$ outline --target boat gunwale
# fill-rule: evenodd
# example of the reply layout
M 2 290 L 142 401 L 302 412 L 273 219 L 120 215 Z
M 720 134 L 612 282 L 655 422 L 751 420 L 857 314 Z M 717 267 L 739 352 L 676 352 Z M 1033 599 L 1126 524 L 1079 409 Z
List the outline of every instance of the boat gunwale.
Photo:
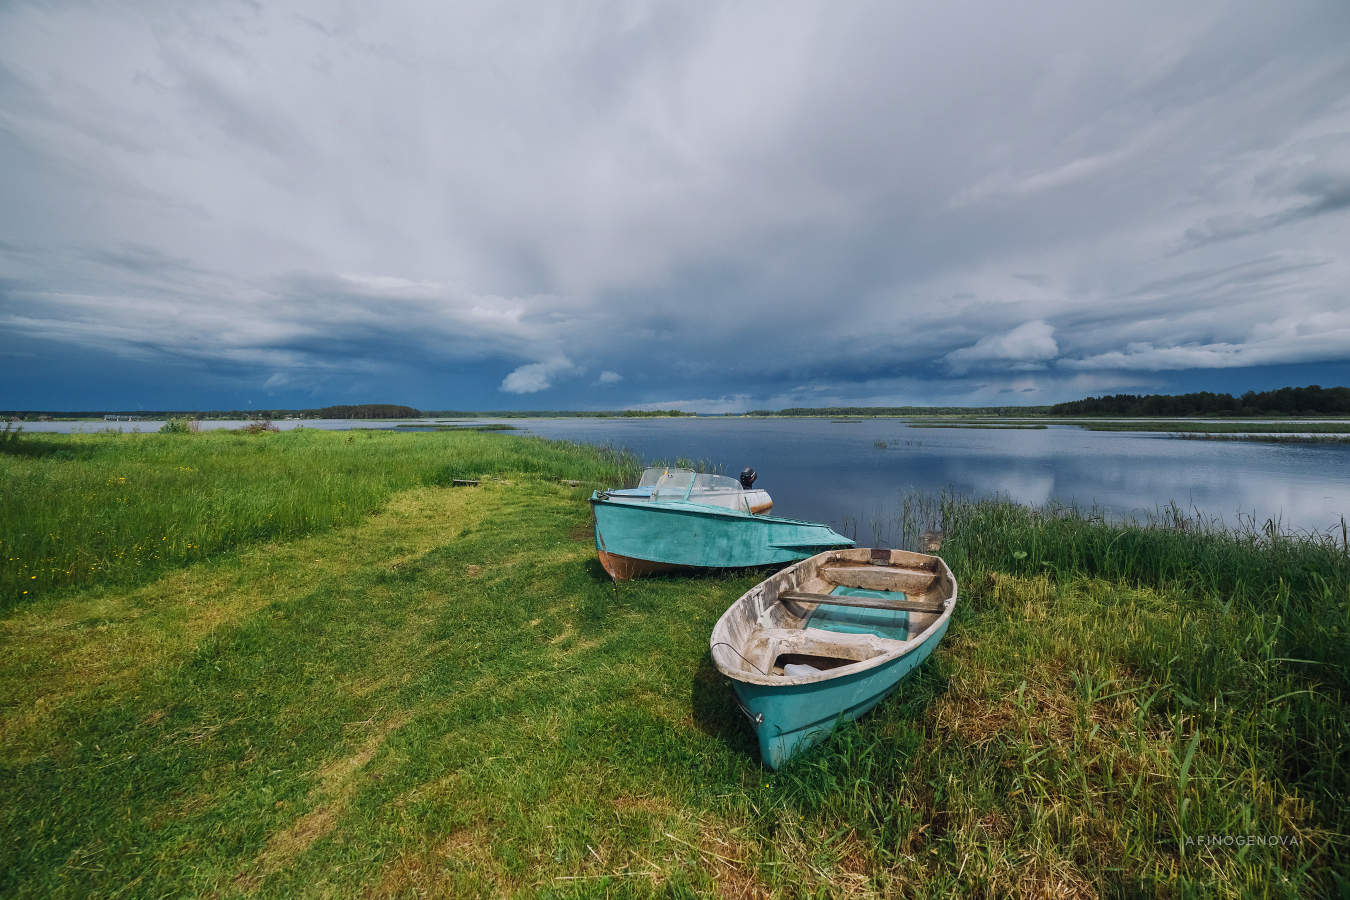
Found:
M 686 515 L 716 515 L 783 524 L 799 525 L 825 528 L 833 531 L 832 527 L 826 523 L 805 521 L 767 514 L 747 512 L 733 508 L 695 503 L 686 500 L 660 501 L 643 500 L 635 498 L 629 501 L 600 498 L 597 490 L 588 501 L 593 505 L 606 505 L 624 507 L 636 507 Z
M 950 568 L 941 557 L 931 554 L 914 554 L 937 560 L 937 574 L 946 573 L 952 587 L 950 597 L 943 600 L 945 609 L 922 631 L 893 650 L 852 664 L 805 675 L 764 675 L 754 671 L 730 670 L 718 657 L 718 646 L 723 645 L 738 655 L 740 651 L 728 640 L 718 640 L 719 636 L 730 637 L 727 619 L 740 604 L 749 602 L 750 595 L 771 581 L 785 577 L 799 568 L 839 550 L 828 550 L 797 562 L 753 586 L 727 608 L 714 627 L 710 640 L 710 654 L 719 671 L 726 677 L 741 683 L 775 687 L 789 687 L 827 682 L 865 672 L 890 662 L 897 661 L 919 650 L 932 636 L 935 631 L 949 621 L 958 601 L 959 586 Z M 773 603 L 783 605 L 783 599 L 776 595 Z

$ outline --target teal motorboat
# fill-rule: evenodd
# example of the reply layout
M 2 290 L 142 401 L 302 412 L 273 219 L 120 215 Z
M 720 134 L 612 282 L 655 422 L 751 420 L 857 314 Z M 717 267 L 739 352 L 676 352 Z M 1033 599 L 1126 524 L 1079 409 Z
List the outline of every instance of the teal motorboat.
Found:
M 713 663 L 731 680 L 739 705 L 755 729 L 764 763 L 776 769 L 798 753 L 825 738 L 839 722 L 856 719 L 891 693 L 906 675 L 929 657 L 947 630 L 957 598 L 957 584 L 948 566 L 936 556 L 896 550 L 859 548 L 824 552 L 794 565 L 754 586 L 725 612 L 713 630 L 710 644 Z
M 824 525 L 762 514 L 773 505 L 766 491 L 753 488 L 754 472 L 748 469 L 739 478 L 658 467 L 646 470 L 636 488 L 596 491 L 590 499 L 595 519 L 595 541 L 602 565 L 616 581 L 674 568 L 735 568 L 792 563 L 827 549 L 853 546 L 853 542 Z

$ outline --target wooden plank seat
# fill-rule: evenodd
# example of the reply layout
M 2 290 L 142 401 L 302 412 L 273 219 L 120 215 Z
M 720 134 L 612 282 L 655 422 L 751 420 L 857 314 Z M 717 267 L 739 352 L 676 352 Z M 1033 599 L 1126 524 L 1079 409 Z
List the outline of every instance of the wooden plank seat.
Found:
M 924 593 L 933 588 L 937 577 L 936 573 L 921 569 L 910 569 L 879 567 L 860 565 L 856 566 L 825 566 L 820 571 L 821 577 L 833 584 L 869 590 L 888 590 L 912 593 Z
M 926 613 L 941 614 L 945 608 L 941 602 L 907 599 L 883 599 L 792 591 L 779 593 L 779 600 L 797 603 L 830 604 L 838 606 Z

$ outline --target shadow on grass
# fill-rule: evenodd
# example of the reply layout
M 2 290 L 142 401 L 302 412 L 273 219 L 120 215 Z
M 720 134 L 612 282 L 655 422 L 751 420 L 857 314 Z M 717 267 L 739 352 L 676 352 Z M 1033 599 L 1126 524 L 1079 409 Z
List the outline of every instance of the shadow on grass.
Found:
M 598 583 L 610 583 L 614 581 L 609 574 L 604 568 L 597 557 L 590 557 L 583 564 L 584 570 L 592 581 Z
M 75 446 L 65 441 L 45 439 L 41 436 L 21 435 L 17 432 L 9 432 L 7 437 L 4 432 L 0 432 L 0 454 L 14 456 L 35 458 L 42 457 L 50 457 L 56 459 L 83 459 L 93 456 L 93 448 L 86 446 Z
M 857 721 L 840 721 L 832 734 L 818 745 L 803 751 L 785 771 L 802 771 L 822 767 L 839 771 L 857 771 L 868 758 L 887 760 L 886 767 L 902 765 L 911 758 L 921 744 L 927 710 L 949 689 L 949 673 L 946 664 L 930 659 L 911 675 L 901 681 L 893 694 Z M 705 656 L 692 680 L 691 703 L 694 723 L 704 733 L 721 741 L 731 749 L 758 763 L 759 751 L 754 729 L 739 710 L 733 688 L 709 657 Z
M 736 752 L 745 754 L 751 760 L 758 761 L 759 757 L 757 742 L 750 723 L 739 711 L 732 686 L 716 667 L 709 656 L 705 653 L 691 681 L 691 708 L 694 724 L 702 732 L 721 741 Z

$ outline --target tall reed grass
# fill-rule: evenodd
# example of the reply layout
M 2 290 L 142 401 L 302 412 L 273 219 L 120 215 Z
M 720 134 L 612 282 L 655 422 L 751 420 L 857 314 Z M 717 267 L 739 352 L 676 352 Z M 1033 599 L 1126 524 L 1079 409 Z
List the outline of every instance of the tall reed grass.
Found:
M 953 892 L 978 888 L 983 895 L 1344 896 L 1350 887 L 1350 716 L 1350 543 L 1346 523 L 1326 534 L 1287 534 L 1274 522 L 1243 521 L 1234 529 L 1170 506 L 1144 521 L 1117 522 L 1071 507 L 1032 508 L 1005 501 L 919 495 L 870 522 L 874 542 L 917 550 L 936 531 L 945 535 L 940 553 L 957 576 L 962 596 L 948 637 L 930 665 L 866 722 L 843 730 L 820 752 L 783 772 L 786 811 L 802 823 L 796 831 L 856 836 L 870 867 L 934 891 L 954 870 Z M 776 839 L 790 841 L 793 829 L 781 828 Z
M 0 609 L 72 586 L 135 581 L 165 569 L 257 541 L 294 537 L 357 521 L 377 509 L 395 491 L 418 484 L 448 484 L 453 477 L 516 472 L 608 483 L 634 478 L 636 461 L 622 453 L 533 438 L 506 441 L 491 435 L 463 432 L 407 434 L 378 431 L 329 432 L 307 429 L 278 433 L 209 432 L 181 434 L 24 435 L 22 453 L 0 454 L 0 476 L 7 488 L 0 497 Z
M 992 584 L 997 572 L 1059 584 L 1088 579 L 1162 592 L 1176 601 L 1172 611 L 1117 609 L 1102 614 L 1139 617 L 1138 639 L 1122 651 L 1128 666 L 1157 690 L 1156 709 L 1191 720 L 1195 741 L 1217 752 L 1247 753 L 1315 802 L 1329 828 L 1344 837 L 1350 830 L 1350 723 L 1345 711 L 1350 694 L 1350 529 L 1345 521 L 1328 533 L 1288 534 L 1274 521 L 1245 520 L 1230 528 L 1170 505 L 1148 520 L 1112 523 L 1070 507 L 1031 508 L 1009 502 L 913 497 L 902 511 L 899 532 L 911 547 L 920 528 L 939 528 L 948 535 L 941 552 L 963 584 L 975 586 L 974 604 L 986 602 L 977 587 Z M 1212 810 L 1219 829 L 1239 829 L 1235 811 Z

